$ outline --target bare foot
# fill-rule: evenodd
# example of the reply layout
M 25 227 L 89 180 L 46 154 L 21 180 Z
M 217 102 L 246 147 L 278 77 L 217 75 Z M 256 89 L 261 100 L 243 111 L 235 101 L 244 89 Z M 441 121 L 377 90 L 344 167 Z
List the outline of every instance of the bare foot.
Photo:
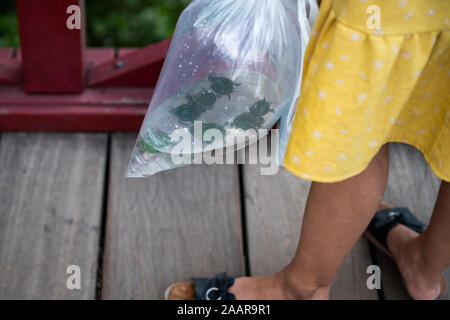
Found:
M 233 286 L 229 290 L 229 292 L 234 294 L 237 300 L 320 300 L 328 299 L 329 293 L 329 288 L 307 289 L 294 288 L 291 282 L 287 281 L 284 271 L 278 273 L 273 275 L 261 277 L 248 277 L 236 278 Z
M 392 254 L 402 276 L 407 290 L 412 298 L 418 300 L 433 300 L 439 297 L 441 288 L 440 285 L 440 277 L 437 279 L 433 279 L 428 275 L 422 271 L 421 264 L 423 261 L 421 255 L 420 248 L 417 244 L 419 233 L 403 225 L 397 225 L 388 233 L 387 240 L 387 245 L 389 250 Z M 394 207 L 393 205 L 385 203 L 380 204 L 380 210 Z

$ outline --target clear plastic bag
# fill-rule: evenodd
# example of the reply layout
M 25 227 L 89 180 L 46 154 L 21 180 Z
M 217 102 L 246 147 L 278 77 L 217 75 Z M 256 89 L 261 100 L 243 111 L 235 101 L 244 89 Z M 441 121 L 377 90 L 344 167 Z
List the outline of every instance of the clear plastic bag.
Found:
M 215 129 L 221 132 L 246 135 L 252 129 L 271 129 L 282 115 L 292 108 L 293 100 L 299 90 L 298 83 L 303 50 L 301 41 L 302 33 L 298 23 L 299 15 L 306 14 L 298 10 L 299 6 L 296 0 L 194 0 L 183 12 L 178 22 L 169 51 L 132 155 L 127 173 L 127 177 L 142 177 L 183 165 L 173 161 L 172 155 L 177 142 L 174 138 L 174 132 L 183 131 L 192 135 L 195 121 L 202 121 L 201 130 Z M 227 146 L 227 142 L 219 145 L 210 142 L 196 141 L 194 136 L 191 140 L 192 148 L 184 152 L 192 155 Z
M 283 165 L 284 160 L 287 147 L 290 136 L 293 121 L 295 117 L 297 106 L 297 102 L 299 97 L 302 80 L 303 62 L 303 58 L 299 70 L 299 74 L 296 87 L 298 91 L 291 101 L 291 105 L 289 108 L 285 108 L 281 116 L 278 127 L 280 131 L 278 162 L 279 164 Z M 298 0 L 298 19 L 301 35 L 302 58 L 304 55 L 319 11 L 319 7 L 316 0 Z

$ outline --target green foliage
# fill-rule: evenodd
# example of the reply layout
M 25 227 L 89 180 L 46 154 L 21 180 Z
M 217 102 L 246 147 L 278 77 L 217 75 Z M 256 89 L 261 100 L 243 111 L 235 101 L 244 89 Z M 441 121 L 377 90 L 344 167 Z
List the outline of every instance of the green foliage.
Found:
M 0 47 L 19 47 L 19 42 L 20 44 L 18 29 L 17 20 L 15 12 L 9 12 L 9 13 L 1 15 L 0 20 Z
M 173 32 L 178 18 L 182 11 L 190 1 L 186 0 L 111 0 L 107 1 L 99 0 L 87 0 L 86 5 L 88 36 L 88 41 L 90 46 L 102 46 L 123 47 L 144 46 L 162 40 L 171 36 Z
M 14 47 L 19 47 L 19 35 L 18 30 L 17 19 L 15 9 L 15 0 L 1 0 L 0 3 L 0 47 L 7 47 L 5 46 Z
M 171 36 L 173 32 L 178 18 L 182 11 L 190 2 L 190 0 L 110 0 L 106 1 L 102 0 L 85 0 L 86 6 L 87 30 L 87 38 L 88 46 L 133 47 L 143 46 L 160 41 Z M 19 46 L 19 42 L 18 29 L 16 19 L 15 4 L 16 0 L 0 0 L 0 46 Z

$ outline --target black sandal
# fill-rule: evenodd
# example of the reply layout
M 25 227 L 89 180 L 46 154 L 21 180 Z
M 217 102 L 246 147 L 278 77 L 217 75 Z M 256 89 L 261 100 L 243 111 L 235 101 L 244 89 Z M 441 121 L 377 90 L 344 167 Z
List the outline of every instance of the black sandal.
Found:
M 165 300 L 235 300 L 235 296 L 227 291 L 234 283 L 235 278 L 227 276 L 225 272 L 213 278 L 194 278 L 189 282 L 184 282 L 176 283 L 168 287 L 165 293 Z
M 401 224 L 419 233 L 423 233 L 426 225 L 415 217 L 407 207 L 398 207 L 396 208 L 390 208 L 378 211 L 371 221 L 364 235 L 379 249 L 392 258 L 393 257 L 387 246 L 387 235 L 397 225 Z
M 394 260 L 394 258 L 387 245 L 387 235 L 397 225 L 401 224 L 419 233 L 423 233 L 425 229 L 426 225 L 415 217 L 407 207 L 398 207 L 396 208 L 390 208 L 377 211 L 370 223 L 364 234 L 377 248 Z M 441 280 L 441 292 L 437 299 L 439 299 L 444 296 L 446 289 L 446 279 L 442 275 Z
M 227 276 L 225 272 L 220 274 L 213 278 L 193 278 L 194 287 L 195 293 L 195 300 L 236 300 L 234 294 L 228 292 L 228 290 L 234 283 L 235 278 Z

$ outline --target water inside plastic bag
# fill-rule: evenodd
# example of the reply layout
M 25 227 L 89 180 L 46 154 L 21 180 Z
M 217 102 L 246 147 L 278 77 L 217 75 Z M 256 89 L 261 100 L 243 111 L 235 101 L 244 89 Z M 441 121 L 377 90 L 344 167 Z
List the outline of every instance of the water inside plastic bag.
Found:
M 294 0 L 195 0 L 183 13 L 179 20 L 171 45 L 130 161 L 127 176 L 132 177 L 148 176 L 161 171 L 177 167 L 172 161 L 171 154 L 174 147 L 173 133 L 179 130 L 184 130 L 191 133 L 195 121 L 202 121 L 204 129 L 215 128 L 221 131 L 229 130 L 244 135 L 251 129 L 270 129 L 289 106 L 296 92 L 302 54 L 296 4 Z M 215 148 L 215 144 L 191 139 L 192 148 L 186 153 L 191 154 L 210 151 Z M 213 86 L 214 79 L 225 78 L 234 84 L 231 91 L 224 93 Z M 203 93 L 206 97 L 215 96 L 213 105 L 200 101 Z

